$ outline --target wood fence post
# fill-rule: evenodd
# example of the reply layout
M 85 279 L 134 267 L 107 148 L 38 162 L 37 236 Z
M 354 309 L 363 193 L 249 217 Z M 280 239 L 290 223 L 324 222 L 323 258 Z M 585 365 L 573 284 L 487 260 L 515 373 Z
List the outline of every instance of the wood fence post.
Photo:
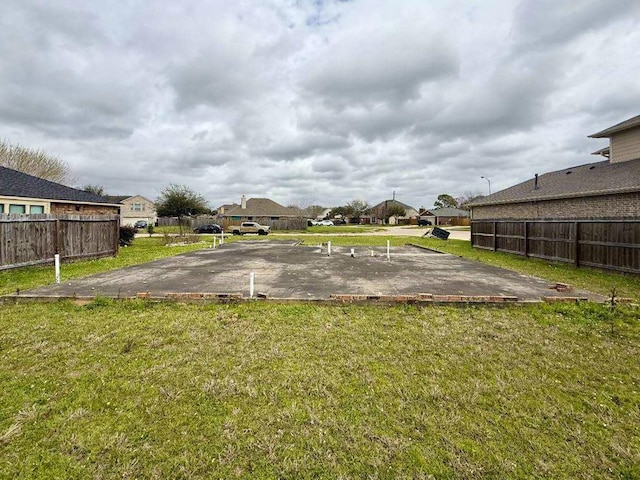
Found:
M 62 239 L 61 222 L 59 218 L 56 218 L 55 223 L 56 242 L 55 247 L 55 253 L 60 254 L 62 253 Z
M 117 219 L 113 220 L 114 228 L 114 257 L 115 255 L 116 257 L 119 252 L 119 217 L 115 217 Z
M 528 256 L 528 235 L 529 223 L 528 221 L 524 221 L 524 254 L 526 259 Z
M 574 263 L 575 267 L 579 267 L 579 257 L 580 253 L 579 244 L 580 222 L 576 221 L 574 224 Z
M 497 249 L 496 230 L 496 226 L 497 222 L 495 220 L 493 223 L 493 251 L 495 252 Z

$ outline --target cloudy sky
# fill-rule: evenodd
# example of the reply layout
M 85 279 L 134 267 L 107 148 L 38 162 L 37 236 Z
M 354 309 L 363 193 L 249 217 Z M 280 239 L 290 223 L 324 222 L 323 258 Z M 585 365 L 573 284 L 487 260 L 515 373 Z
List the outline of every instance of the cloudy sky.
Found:
M 586 136 L 640 113 L 640 3 L 636 0 L 448 0 L 249 0 L 171 1 L 1 0 L 0 5 L 0 138 L 10 143 L 43 150 L 64 159 L 72 168 L 75 186 L 101 184 L 109 194 L 139 194 L 155 199 L 166 184 L 183 184 L 204 195 L 213 208 L 241 197 L 269 197 L 284 204 L 338 206 L 358 197 L 373 204 L 393 196 L 410 205 L 431 207 L 438 194 L 488 193 L 488 177 L 494 192 L 543 172 L 599 160 L 589 154 L 608 143 Z

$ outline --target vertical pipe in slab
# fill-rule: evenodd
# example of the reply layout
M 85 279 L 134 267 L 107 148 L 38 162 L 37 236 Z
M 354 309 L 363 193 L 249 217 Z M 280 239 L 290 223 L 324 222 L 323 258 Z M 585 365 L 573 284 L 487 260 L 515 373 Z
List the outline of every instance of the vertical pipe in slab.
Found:
M 353 248 L 351 248 L 351 256 L 352 258 L 355 257 L 355 249 Z
M 58 284 L 60 283 L 60 255 L 55 253 L 54 257 L 55 277 L 55 283 Z
M 391 241 L 387 240 L 387 259 L 390 260 L 390 242 Z
M 213 240 L 213 245 L 212 245 L 215 250 L 216 247 L 217 239 L 214 235 Z
M 255 276 L 255 272 L 251 272 L 250 275 L 249 295 L 250 299 L 254 297 L 254 286 Z
M 328 248 L 328 256 L 332 255 L 331 254 L 331 241 L 329 241 L 327 242 Z
M 220 245 L 222 246 L 224 243 L 224 234 L 225 233 L 221 232 L 220 237 Z

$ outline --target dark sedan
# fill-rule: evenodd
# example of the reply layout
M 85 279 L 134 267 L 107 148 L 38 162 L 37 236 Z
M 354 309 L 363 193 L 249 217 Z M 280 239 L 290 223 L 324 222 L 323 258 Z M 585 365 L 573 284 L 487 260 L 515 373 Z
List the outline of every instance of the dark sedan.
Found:
M 219 234 L 223 233 L 223 228 L 216 224 L 208 224 L 206 225 L 202 225 L 193 229 L 194 232 L 199 234 L 204 233 L 215 234 Z

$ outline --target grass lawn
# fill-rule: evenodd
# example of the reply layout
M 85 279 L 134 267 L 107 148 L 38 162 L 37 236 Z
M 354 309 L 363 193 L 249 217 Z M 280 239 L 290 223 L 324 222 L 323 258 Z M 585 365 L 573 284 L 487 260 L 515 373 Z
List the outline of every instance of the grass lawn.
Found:
M 131 247 L 121 247 L 117 257 L 109 257 L 95 260 L 81 261 L 61 265 L 61 276 L 63 281 L 69 279 L 81 277 L 101 272 L 152 261 L 157 259 L 203 248 L 211 244 L 211 236 L 202 236 L 202 243 L 196 243 L 187 245 L 167 246 L 163 245 L 164 239 L 159 237 L 147 238 L 136 238 Z M 0 271 L 0 295 L 13 294 L 18 289 L 23 290 L 53 283 L 54 279 L 54 271 L 52 266 L 35 266 L 9 270 Z
M 640 310 L 636 307 L 593 305 L 535 305 L 501 308 L 319 306 L 307 304 L 178 305 L 98 299 L 85 307 L 68 303 L 3 305 L 0 320 L 0 478 L 568 478 L 640 478 Z

